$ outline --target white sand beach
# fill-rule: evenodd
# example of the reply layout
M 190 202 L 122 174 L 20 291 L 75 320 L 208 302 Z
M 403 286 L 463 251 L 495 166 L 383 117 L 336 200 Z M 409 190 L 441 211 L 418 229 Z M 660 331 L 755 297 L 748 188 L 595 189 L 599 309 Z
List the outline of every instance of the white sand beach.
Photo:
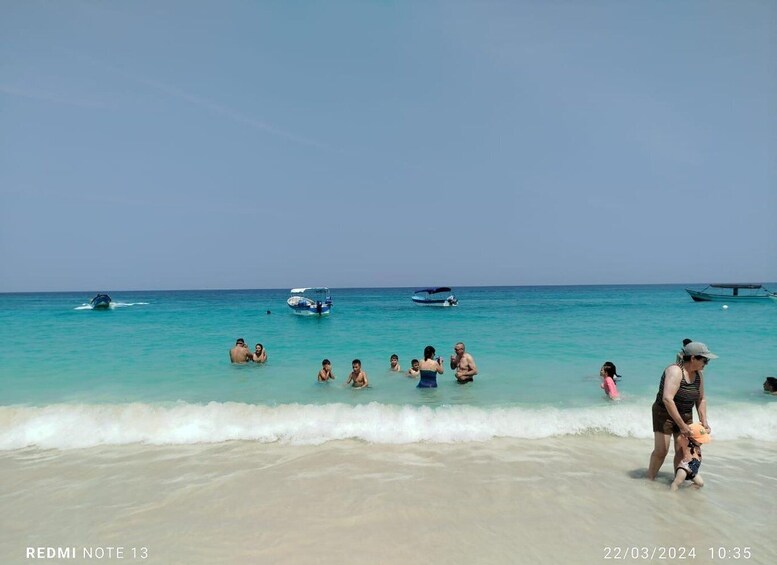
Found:
M 644 479 L 651 441 L 594 436 L 530 440 L 496 440 L 483 443 L 384 445 L 342 440 L 313 447 L 235 442 L 211 445 L 157 447 L 143 446 L 107 447 L 79 450 L 22 450 L 0 453 L 0 563 L 26 563 L 28 548 L 74 548 L 75 559 L 35 559 L 44 562 L 92 562 L 83 558 L 84 548 L 123 548 L 123 562 L 172 563 L 397 563 L 605 563 L 625 552 L 640 552 L 634 563 L 713 562 L 709 548 L 749 548 L 749 563 L 777 563 L 774 493 L 777 486 L 777 444 L 714 442 L 705 447 L 702 475 L 707 483 L 702 490 L 687 486 L 672 494 L 669 489 L 671 463 L 668 459 L 655 483 Z M 669 559 L 694 548 L 696 559 Z M 147 559 L 140 559 L 141 548 L 147 548 Z

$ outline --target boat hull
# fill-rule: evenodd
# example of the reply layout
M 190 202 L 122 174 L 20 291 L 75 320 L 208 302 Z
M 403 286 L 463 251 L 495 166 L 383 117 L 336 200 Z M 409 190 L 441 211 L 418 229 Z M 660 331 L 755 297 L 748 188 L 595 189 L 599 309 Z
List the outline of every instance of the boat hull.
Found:
M 287 299 L 287 304 L 295 315 L 302 316 L 327 316 L 330 314 L 332 306 L 331 302 L 318 302 L 306 297 L 294 296 Z
M 112 301 L 110 297 L 106 295 L 99 295 L 91 300 L 90 304 L 93 310 L 105 310 L 109 309 Z
M 699 302 L 713 301 L 718 302 L 755 302 L 770 298 L 770 294 L 756 295 L 739 295 L 735 296 L 730 294 L 720 294 L 708 293 L 686 289 L 688 293 L 694 301 Z
M 302 316 L 328 316 L 332 309 L 328 306 L 322 306 L 320 311 L 315 307 L 307 307 L 303 308 L 297 307 L 290 307 L 295 315 Z
M 432 299 L 416 297 L 412 297 L 412 301 L 416 304 L 427 306 L 442 307 L 450 307 L 457 306 L 457 303 L 448 299 Z

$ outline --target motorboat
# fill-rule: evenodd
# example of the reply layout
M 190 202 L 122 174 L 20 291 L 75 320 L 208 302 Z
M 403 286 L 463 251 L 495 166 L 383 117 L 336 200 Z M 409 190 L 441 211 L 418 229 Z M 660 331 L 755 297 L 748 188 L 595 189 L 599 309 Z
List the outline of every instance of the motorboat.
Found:
M 711 301 L 742 301 L 746 302 L 763 300 L 772 297 L 777 296 L 777 294 L 770 291 L 760 284 L 750 283 L 719 283 L 717 284 L 711 284 L 701 291 L 689 289 L 685 289 L 694 301 L 698 302 Z
M 328 287 L 308 287 L 306 288 L 295 288 L 290 290 L 290 296 L 287 300 L 287 304 L 292 310 L 294 314 L 302 316 L 326 316 L 331 313 L 332 305 L 331 293 Z
M 98 294 L 90 300 L 90 304 L 93 310 L 104 310 L 109 309 L 111 304 L 112 300 L 110 296 L 106 294 Z
M 415 303 L 421 305 L 444 307 L 458 306 L 458 301 L 450 287 L 437 287 L 435 288 L 426 288 L 415 290 L 411 300 Z

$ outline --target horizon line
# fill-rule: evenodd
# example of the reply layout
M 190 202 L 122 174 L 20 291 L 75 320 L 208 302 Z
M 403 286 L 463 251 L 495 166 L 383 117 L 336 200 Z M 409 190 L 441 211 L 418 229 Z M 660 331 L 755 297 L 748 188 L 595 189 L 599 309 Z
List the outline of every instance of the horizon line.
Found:
M 277 291 L 289 292 L 290 288 L 285 287 L 263 288 L 246 288 L 159 288 L 119 289 L 108 291 L 80 290 L 42 290 L 20 291 L 0 291 L 0 295 L 23 294 L 68 294 L 81 293 L 85 294 L 117 292 L 204 292 Z M 715 284 L 736 284 L 734 283 L 716 283 L 662 282 L 660 283 L 581 283 L 525 284 L 499 284 L 477 285 L 445 285 L 453 288 L 534 288 L 575 287 L 640 286 L 697 286 Z M 351 286 L 349 287 L 326 287 L 332 290 L 385 289 L 414 289 L 423 288 L 419 286 Z M 756 284 L 765 285 L 770 284 L 777 285 L 777 281 L 767 281 L 759 283 L 735 283 L 739 284 Z

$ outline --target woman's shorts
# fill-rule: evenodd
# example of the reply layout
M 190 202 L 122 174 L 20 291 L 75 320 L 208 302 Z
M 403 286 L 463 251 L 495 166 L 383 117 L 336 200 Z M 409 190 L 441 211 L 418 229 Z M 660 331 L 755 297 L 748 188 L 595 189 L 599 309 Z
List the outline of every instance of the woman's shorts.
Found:
M 654 402 L 652 409 L 653 431 L 662 433 L 668 435 L 674 435 L 679 433 L 680 431 L 679 427 L 672 418 L 664 406 Z M 692 412 L 680 414 L 684 422 L 690 425 L 693 421 Z

